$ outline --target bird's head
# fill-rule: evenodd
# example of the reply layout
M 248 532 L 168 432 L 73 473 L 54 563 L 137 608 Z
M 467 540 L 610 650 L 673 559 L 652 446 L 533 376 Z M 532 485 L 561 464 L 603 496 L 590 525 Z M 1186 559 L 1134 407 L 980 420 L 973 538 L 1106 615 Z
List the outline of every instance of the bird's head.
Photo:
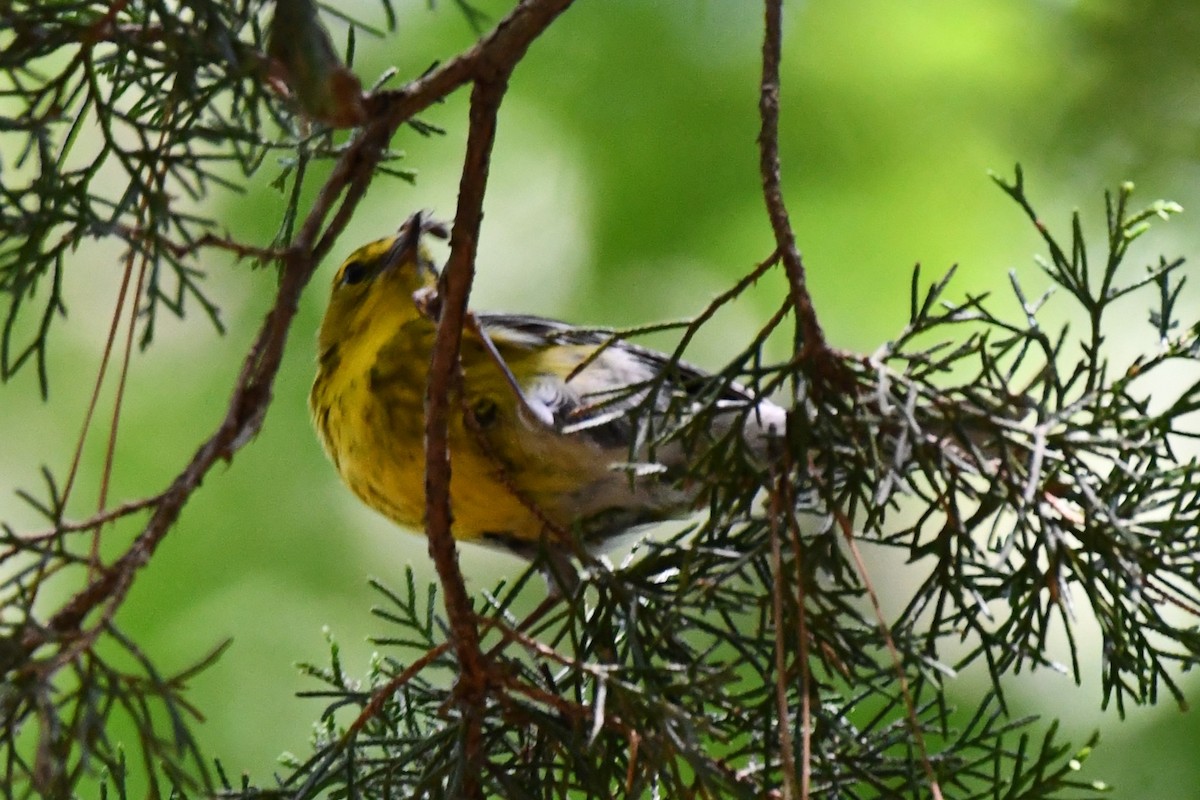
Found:
M 419 212 L 409 218 L 395 235 L 372 242 L 357 249 L 342 263 L 334 277 L 328 306 L 322 324 L 319 337 L 321 351 L 345 341 L 360 337 L 365 328 L 375 326 L 395 331 L 398 326 L 419 316 L 427 315 L 428 309 L 421 306 L 435 291 L 438 274 L 428 252 L 421 242 L 422 233 L 445 236 L 444 227 Z

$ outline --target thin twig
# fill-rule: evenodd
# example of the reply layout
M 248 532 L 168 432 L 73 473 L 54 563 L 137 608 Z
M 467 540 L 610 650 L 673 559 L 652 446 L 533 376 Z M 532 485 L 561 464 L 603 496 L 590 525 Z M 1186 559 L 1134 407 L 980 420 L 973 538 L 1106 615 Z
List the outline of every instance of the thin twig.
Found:
M 732 287 L 716 296 L 696 316 L 676 322 L 660 323 L 650 326 L 639 326 L 631 332 L 625 331 L 597 330 L 608 334 L 607 338 L 597 346 L 568 373 L 563 381 L 570 382 L 592 364 L 607 350 L 629 336 L 680 328 L 684 331 L 671 355 L 672 362 L 681 360 L 694 337 L 723 306 L 736 299 L 778 263 L 780 255 L 775 251 L 736 282 Z
M 125 287 L 137 261 L 137 279 L 132 298 L 123 355 L 113 405 L 113 409 L 97 501 L 97 513 L 103 513 L 108 502 L 108 493 L 112 476 L 119 425 L 138 314 L 138 305 L 142 294 L 147 268 L 148 258 L 144 252 L 138 259 L 136 248 L 130 246 L 126 255 L 122 283 L 122 289 L 114 315 L 114 322 L 123 312 L 125 297 Z M 100 552 L 101 526 L 97 526 L 92 533 L 90 563 L 88 573 L 89 580 L 94 577 L 94 571 L 101 565 Z M 149 211 L 149 195 L 142 192 L 137 211 L 139 228 L 143 228 L 143 223 Z M 165 168 L 151 163 L 146 169 L 148 180 L 162 179 Z M 157 148 L 163 149 L 168 133 L 165 127 L 158 137 Z M 110 346 L 116 328 L 115 323 L 110 335 Z M 165 117 L 170 118 L 173 109 L 167 109 Z M 110 12 L 114 17 L 117 9 L 115 3 Z M 106 347 L 105 363 L 108 357 L 108 347 Z M 88 420 L 92 416 L 89 409 Z
M 112 319 L 89 402 L 84 416 L 84 420 L 64 485 L 61 504 L 65 508 L 73 489 L 74 483 L 82 457 L 83 450 L 102 387 L 117 334 L 132 272 L 131 265 L 127 263 L 123 272 Z
M 133 348 L 133 341 L 136 324 L 139 298 L 141 297 L 147 268 L 146 257 L 139 259 L 137 269 L 138 276 L 132 299 L 124 347 L 113 404 L 113 409 L 105 455 L 104 467 L 102 472 L 97 505 L 97 514 L 103 513 L 108 503 L 108 495 L 112 474 L 115 464 L 115 455 L 119 425 Z M 91 558 L 93 568 L 100 564 L 100 525 L 93 530 Z M 127 269 L 133 266 L 134 253 L 131 248 Z
M 812 737 L 813 731 L 811 707 L 813 694 L 807 609 L 805 604 L 806 598 L 806 587 L 803 560 L 804 553 L 802 535 L 796 513 L 796 500 L 790 480 L 793 468 L 793 462 L 790 450 L 783 448 L 777 489 L 781 497 L 782 506 L 786 510 L 786 518 L 792 553 L 794 589 L 797 607 L 797 634 L 799 645 L 800 688 L 801 694 L 801 759 L 799 781 L 799 797 L 803 800 L 809 800 L 811 793 L 812 763 Z
M 424 669 L 449 650 L 451 643 L 447 641 L 433 647 L 382 686 L 372 692 L 372 696 L 358 716 L 350 725 L 342 737 L 342 745 L 350 743 L 362 730 L 370 720 L 379 714 L 387 700 Z
M 782 50 L 782 0 L 765 0 L 765 30 L 762 49 L 763 67 L 760 89 L 760 169 L 764 198 L 776 241 L 777 248 L 784 265 L 797 315 L 798 357 L 802 360 L 822 360 L 829 352 L 807 285 L 805 270 L 783 198 L 778 143 L 778 128 L 780 81 L 779 72 Z
M 73 522 L 63 522 L 48 530 L 30 534 L 22 534 L 16 537 L 21 543 L 33 543 L 55 539 L 65 533 L 76 533 L 90 531 L 96 527 L 157 505 L 162 501 L 163 495 L 159 494 L 127 502 L 79 521 Z
M 204 248 L 223 250 L 233 253 L 238 260 L 252 258 L 264 263 L 280 260 L 283 251 L 272 248 L 264 248 L 237 241 L 227 236 L 219 236 L 211 232 L 203 235 L 189 244 L 175 243 L 160 237 L 159 241 L 171 251 L 173 255 L 179 258 L 192 255 Z
M 143 228 L 121 224 L 117 224 L 112 227 L 114 232 L 130 243 L 150 241 L 162 248 L 178 259 L 189 257 L 206 248 L 226 251 L 234 254 L 237 259 L 253 258 L 264 263 L 276 261 L 283 256 L 284 250 L 260 247 L 208 232 L 190 242 L 177 242 L 156 231 L 150 232 Z
M 799 609 L 797 624 L 799 643 L 799 656 L 801 676 L 801 750 L 800 795 L 801 800 L 808 800 L 811 794 L 812 764 L 812 740 L 813 732 L 812 709 L 812 682 L 807 610 L 804 605 L 806 591 L 803 582 L 799 531 L 794 511 L 789 511 L 788 518 L 794 552 L 797 601 Z
M 801 793 L 798 777 L 788 700 L 789 685 L 787 656 L 789 649 L 786 639 L 785 610 L 784 597 L 787 584 L 783 572 L 781 520 L 785 513 L 783 502 L 784 485 L 788 479 L 786 473 L 775 477 L 770 497 L 770 564 L 772 584 L 771 590 L 774 640 L 775 691 L 778 719 L 777 725 L 783 773 L 783 799 L 790 800 L 807 797 Z M 797 612 L 803 617 L 804 611 L 802 604 Z
M 882 607 L 869 575 L 865 562 L 857 545 L 852 523 L 840 509 L 832 508 L 832 515 L 842 533 L 867 593 L 877 624 L 895 668 L 895 672 L 904 704 L 909 727 L 914 739 L 934 800 L 943 800 L 943 795 L 929 757 L 929 753 L 919 721 L 901 656 L 883 612 Z M 814 482 L 820 482 L 819 476 L 814 476 Z

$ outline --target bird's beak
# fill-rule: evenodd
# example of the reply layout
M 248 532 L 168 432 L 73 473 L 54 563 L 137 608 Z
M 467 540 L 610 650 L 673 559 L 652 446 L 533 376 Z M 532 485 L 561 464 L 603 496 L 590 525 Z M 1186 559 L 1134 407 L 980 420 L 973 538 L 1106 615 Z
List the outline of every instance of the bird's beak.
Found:
M 423 212 L 417 212 L 408 218 L 400 228 L 383 258 L 380 267 L 381 272 L 392 270 L 405 263 L 418 263 L 420 256 L 420 238 L 424 222 Z
M 410 263 L 417 265 L 418 270 L 437 272 L 421 248 L 421 238 L 423 234 L 428 233 L 439 238 L 447 238 L 448 232 L 444 223 L 433 220 L 428 211 L 418 211 L 410 216 L 401 226 L 388 252 L 383 259 L 381 270 L 393 269 L 401 264 Z

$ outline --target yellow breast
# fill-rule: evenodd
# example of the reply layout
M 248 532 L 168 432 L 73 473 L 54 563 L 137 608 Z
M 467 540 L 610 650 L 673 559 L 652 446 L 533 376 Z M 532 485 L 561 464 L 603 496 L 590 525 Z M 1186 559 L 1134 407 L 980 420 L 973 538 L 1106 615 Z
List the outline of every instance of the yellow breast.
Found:
M 323 355 L 309 403 L 322 443 L 346 484 L 365 503 L 404 527 L 423 528 L 425 512 L 424 396 L 435 329 L 431 321 L 414 319 L 384 339 L 361 336 Z M 456 538 L 536 541 L 546 527 L 534 502 L 517 489 L 517 481 L 525 481 L 538 462 L 518 468 L 507 461 L 507 435 L 495 436 L 495 431 L 513 423 L 511 392 L 496 370 L 488 370 L 478 342 L 464 342 L 463 361 L 471 366 L 465 378 L 465 402 L 453 397 L 450 417 L 451 475 L 450 497 Z M 541 480 L 542 487 L 556 492 L 562 479 Z M 556 519 L 555 524 L 569 525 L 569 520 Z M 463 414 L 473 414 L 472 425 Z

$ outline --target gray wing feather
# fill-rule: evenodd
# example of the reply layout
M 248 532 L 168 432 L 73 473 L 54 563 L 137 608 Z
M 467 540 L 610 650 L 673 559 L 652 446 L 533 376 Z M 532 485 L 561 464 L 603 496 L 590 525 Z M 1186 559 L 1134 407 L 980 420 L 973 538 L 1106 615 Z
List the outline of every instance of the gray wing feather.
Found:
M 671 418 L 665 423 L 674 427 L 715 389 L 712 375 L 685 362 L 674 360 L 666 354 L 619 339 L 604 330 L 579 328 L 559 321 L 530 315 L 484 313 L 477 315 L 483 328 L 510 346 L 535 348 L 549 341 L 565 344 L 605 346 L 596 358 L 564 384 L 558 380 L 536 381 L 526 389 L 529 400 L 548 410 L 562 433 L 582 433 L 602 447 L 638 450 L 648 434 L 649 415 L 641 415 L 636 428 L 630 412 L 645 402 L 649 392 L 654 391 L 654 410 Z M 783 428 L 783 410 L 769 401 L 757 401 L 742 387 L 725 381 L 715 404 L 730 415 L 750 407 L 756 410 L 747 423 L 755 429 L 753 437 L 780 435 Z M 664 372 L 668 378 L 656 387 L 652 383 Z

